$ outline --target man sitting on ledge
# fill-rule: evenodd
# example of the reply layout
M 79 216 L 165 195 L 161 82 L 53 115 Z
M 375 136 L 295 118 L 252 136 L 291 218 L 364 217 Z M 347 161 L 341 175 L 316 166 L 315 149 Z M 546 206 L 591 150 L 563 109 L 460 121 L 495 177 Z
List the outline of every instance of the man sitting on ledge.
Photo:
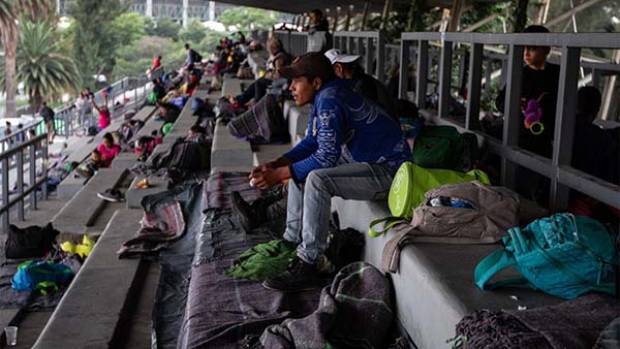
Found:
M 397 122 L 377 105 L 351 90 L 347 81 L 336 79 L 329 60 L 320 53 L 309 53 L 300 57 L 291 66 L 280 68 L 280 75 L 292 80 L 290 89 L 298 106 L 312 103 L 307 129 L 306 136 L 298 145 L 278 159 L 255 167 L 250 175 L 251 184 L 263 189 L 288 181 L 287 223 L 284 240 L 297 248 L 297 257 L 286 272 L 276 278 L 265 281 L 263 285 L 267 288 L 288 291 L 297 291 L 321 286 L 316 265 L 326 249 L 331 198 L 335 196 L 355 200 L 377 200 L 386 198 L 394 175 L 399 166 L 412 156 Z

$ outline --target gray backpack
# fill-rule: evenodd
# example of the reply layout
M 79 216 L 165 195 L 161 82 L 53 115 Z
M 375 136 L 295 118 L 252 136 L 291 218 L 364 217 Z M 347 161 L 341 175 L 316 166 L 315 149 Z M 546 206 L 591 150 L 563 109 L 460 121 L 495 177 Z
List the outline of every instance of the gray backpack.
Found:
M 487 186 L 477 181 L 447 185 L 428 191 L 425 195 L 425 201 L 415 209 L 410 224 L 402 225 L 396 230 L 396 235 L 384 246 L 382 264 L 385 271 L 394 272 L 398 270 L 400 250 L 406 244 L 417 242 L 422 242 L 456 244 L 489 244 L 498 242 L 508 229 L 518 225 L 519 198 L 517 194 L 507 188 L 501 187 Z

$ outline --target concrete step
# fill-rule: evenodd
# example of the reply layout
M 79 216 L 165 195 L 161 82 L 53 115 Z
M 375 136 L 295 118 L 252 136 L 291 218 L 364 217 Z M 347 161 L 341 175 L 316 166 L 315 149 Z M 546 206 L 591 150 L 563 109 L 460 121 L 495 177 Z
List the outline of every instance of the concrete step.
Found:
M 120 348 L 125 341 L 131 315 L 135 310 L 135 300 L 139 293 L 145 274 L 145 262 L 133 259 L 118 259 L 116 252 L 123 242 L 133 236 L 139 228 L 139 222 L 143 214 L 142 210 L 117 210 L 103 233 L 97 242 L 94 249 L 74 279 L 33 347 L 38 349 L 59 348 Z
M 253 163 L 253 155 L 250 145 L 247 141 L 239 139 L 231 135 L 226 126 L 220 120 L 215 127 L 214 134 L 211 157 L 211 172 L 247 172 L 251 171 Z
M 291 144 L 267 144 L 263 145 L 258 145 L 256 150 L 253 154 L 253 165 L 255 166 L 274 160 L 282 155 L 291 149 Z
M 90 226 L 94 220 L 104 207 L 107 202 L 97 197 L 98 193 L 110 188 L 116 188 L 128 173 L 127 168 L 119 169 L 106 168 L 99 170 L 87 184 L 81 188 L 78 192 L 56 215 L 53 219 L 54 228 L 64 233 L 75 234 L 82 234 L 86 227 Z

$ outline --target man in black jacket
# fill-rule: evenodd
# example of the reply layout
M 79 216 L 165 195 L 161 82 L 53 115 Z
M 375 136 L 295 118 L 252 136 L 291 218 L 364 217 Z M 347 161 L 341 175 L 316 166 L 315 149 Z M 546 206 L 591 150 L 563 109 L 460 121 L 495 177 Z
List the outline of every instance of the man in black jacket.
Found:
M 48 107 L 46 102 L 43 102 L 42 106 L 39 112 L 39 113 L 43 119 L 46 125 L 48 134 L 48 144 L 52 144 L 55 136 L 55 132 L 54 121 L 55 112 L 49 107 Z

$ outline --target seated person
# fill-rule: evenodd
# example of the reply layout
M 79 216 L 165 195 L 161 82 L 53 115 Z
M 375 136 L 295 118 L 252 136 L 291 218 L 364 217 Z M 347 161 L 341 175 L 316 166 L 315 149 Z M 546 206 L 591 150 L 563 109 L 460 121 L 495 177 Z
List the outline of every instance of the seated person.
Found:
M 573 144 L 572 163 L 572 167 L 612 183 L 618 183 L 618 144 L 611 134 L 593 123 L 599 112 L 601 104 L 601 93 L 594 87 L 590 86 L 586 86 L 579 89 L 578 93 L 575 130 Z
M 320 287 L 317 264 L 324 254 L 331 210 L 330 203 L 333 196 L 356 200 L 381 200 L 386 199 L 395 173 L 401 164 L 412 157 L 398 124 L 381 108 L 350 89 L 346 81 L 336 79 L 329 60 L 322 53 L 309 53 L 300 57 L 290 66 L 279 69 L 281 76 L 292 80 L 290 89 L 297 105 L 301 106 L 312 103 L 313 107 L 309 117 L 307 135 L 297 146 L 276 160 L 260 165 L 252 170 L 250 184 L 264 190 L 288 181 L 287 220 L 284 239 L 288 244 L 297 246 L 297 255 L 288 270 L 278 277 L 267 280 L 263 284 L 266 288 L 291 291 Z
M 152 90 L 155 94 L 157 99 L 158 100 L 162 98 L 166 95 L 166 90 L 164 85 L 160 78 L 157 78 L 153 80 L 153 86 Z
M 97 148 L 97 149 L 101 155 L 101 162 L 100 167 L 109 167 L 113 159 L 120 153 L 121 149 L 120 145 L 115 143 L 113 135 L 110 133 L 106 133 L 103 137 L 103 141 Z
M 396 107 L 397 103 L 390 95 L 385 85 L 373 77 L 365 72 L 359 64 L 360 55 L 349 55 L 343 54 L 337 49 L 331 49 L 324 53 L 326 57 L 330 60 L 336 76 L 341 79 L 350 80 L 352 90 L 360 94 L 366 98 L 375 102 L 391 115 L 393 118 L 398 119 Z
M 96 173 L 98 169 L 102 167 L 102 158 L 101 153 L 97 150 L 93 150 L 90 155 L 89 159 L 88 159 L 83 163 L 79 165 L 76 169 L 76 173 L 80 176 L 86 178 L 90 178 Z
M 206 129 L 204 127 L 197 125 L 193 125 L 189 130 L 187 135 L 185 139 L 187 141 L 201 142 L 205 142 L 206 133 Z
M 292 60 L 292 56 L 284 51 L 282 42 L 278 38 L 272 37 L 267 43 L 270 56 L 267 62 L 267 72 L 264 77 L 259 78 L 253 83 L 240 95 L 233 97 L 228 97 L 233 104 L 238 103 L 245 106 L 252 98 L 256 102 L 262 98 L 266 93 L 268 88 L 274 80 L 281 79 L 277 70 L 290 64 Z
M 519 130 L 519 146 L 525 149 L 547 157 L 551 157 L 554 130 L 559 76 L 559 66 L 546 62 L 550 51 L 550 46 L 525 46 L 523 58 L 525 64 L 523 68 L 521 94 L 522 110 L 530 109 L 540 110 L 542 116 L 537 123 L 529 123 L 524 120 Z M 537 25 L 533 25 L 525 28 L 524 33 L 550 33 L 547 28 Z M 504 85 L 496 99 L 496 107 L 503 112 L 506 88 Z
M 162 120 L 166 123 L 175 122 L 178 117 L 181 111 L 178 107 L 170 103 L 165 102 L 161 101 L 156 104 L 158 108 L 158 120 Z

